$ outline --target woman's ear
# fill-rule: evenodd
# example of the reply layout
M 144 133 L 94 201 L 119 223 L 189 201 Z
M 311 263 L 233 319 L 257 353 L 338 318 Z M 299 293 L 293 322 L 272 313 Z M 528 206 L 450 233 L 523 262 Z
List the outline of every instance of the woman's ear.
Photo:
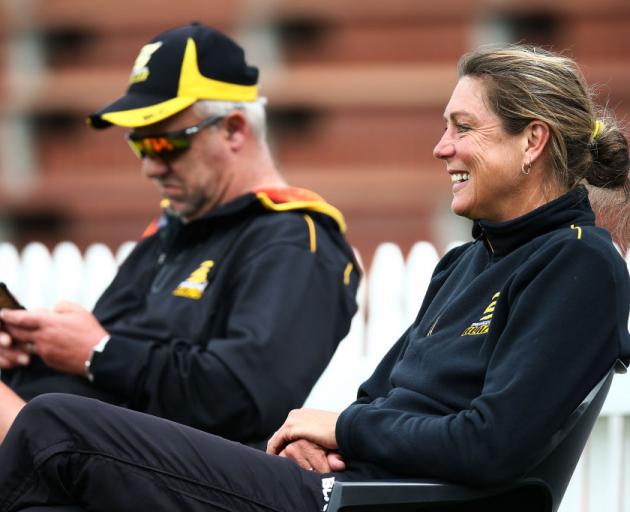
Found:
M 544 151 L 549 141 L 550 131 L 548 124 L 540 120 L 532 120 L 525 129 L 525 133 L 527 137 L 527 143 L 526 154 L 532 163 L 539 159 Z

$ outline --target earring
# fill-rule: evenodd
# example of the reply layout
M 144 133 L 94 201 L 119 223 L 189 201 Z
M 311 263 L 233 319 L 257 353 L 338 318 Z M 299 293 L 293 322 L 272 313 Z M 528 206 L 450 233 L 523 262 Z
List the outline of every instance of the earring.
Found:
M 523 163 L 521 167 L 521 174 L 524 175 L 529 175 L 531 171 L 532 167 L 531 156 L 528 160 L 527 164 Z

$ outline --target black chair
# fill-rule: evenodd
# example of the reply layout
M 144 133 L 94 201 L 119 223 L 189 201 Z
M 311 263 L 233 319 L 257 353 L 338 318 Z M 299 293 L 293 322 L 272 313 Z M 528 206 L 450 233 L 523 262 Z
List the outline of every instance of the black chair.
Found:
M 496 487 L 473 487 L 429 480 L 367 481 L 363 482 L 335 482 L 326 512 L 413 512 L 417 511 L 464 512 L 556 512 L 606 397 L 615 373 L 626 373 L 629 362 L 618 361 L 608 374 L 596 385 L 568 419 L 564 427 L 550 439 L 547 457 L 523 479 Z
M 86 512 L 86 510 L 82 508 L 73 506 L 55 505 L 48 506 L 47 504 L 43 506 L 34 506 L 20 509 L 20 512 Z

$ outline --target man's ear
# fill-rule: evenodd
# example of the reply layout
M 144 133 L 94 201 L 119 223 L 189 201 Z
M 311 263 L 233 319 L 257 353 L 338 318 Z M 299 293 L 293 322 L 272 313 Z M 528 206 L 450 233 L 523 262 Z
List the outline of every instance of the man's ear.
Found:
M 550 134 L 550 129 L 547 123 L 543 121 L 534 119 L 530 122 L 525 129 L 525 133 L 527 142 L 526 154 L 530 162 L 536 162 L 542 155 L 549 142 Z
M 244 143 L 251 131 L 251 128 L 247 119 L 243 113 L 239 111 L 231 111 L 226 117 L 223 124 L 223 127 L 226 138 L 233 150 L 238 150 Z

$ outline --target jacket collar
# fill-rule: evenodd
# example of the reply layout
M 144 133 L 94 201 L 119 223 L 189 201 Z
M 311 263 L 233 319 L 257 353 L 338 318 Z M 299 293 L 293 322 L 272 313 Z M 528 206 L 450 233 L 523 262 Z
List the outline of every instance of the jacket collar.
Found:
M 296 187 L 279 187 L 258 189 L 240 196 L 227 203 L 222 205 L 188 224 L 193 225 L 201 221 L 212 221 L 224 217 L 231 217 L 252 207 L 278 212 L 297 210 L 314 211 L 325 215 L 333 219 L 342 233 L 346 230 L 345 220 L 340 211 L 317 194 L 309 190 Z M 183 224 L 178 218 L 170 215 L 165 212 L 168 222 Z
M 507 254 L 538 236 L 560 228 L 569 228 L 573 224 L 583 226 L 587 225 L 592 226 L 595 222 L 595 217 L 588 198 L 588 193 L 585 187 L 578 186 L 565 194 L 546 204 L 518 218 L 502 222 L 495 222 L 484 220 L 478 220 L 474 222 L 472 233 L 474 239 L 482 241 L 490 253 L 497 257 Z
M 340 232 L 344 232 L 346 228 L 345 221 L 341 212 L 327 202 L 320 196 L 308 190 L 294 187 L 282 187 L 273 189 L 260 189 L 240 196 L 227 203 L 220 206 L 203 216 L 188 223 L 184 223 L 177 216 L 169 215 L 165 209 L 161 218 L 144 231 L 146 237 L 159 231 L 162 241 L 168 246 L 172 245 L 176 239 L 179 242 L 189 239 L 195 240 L 199 232 L 206 233 L 218 220 L 235 221 L 241 217 L 255 211 L 269 211 L 276 212 L 296 210 L 314 211 L 329 217 L 336 223 Z

